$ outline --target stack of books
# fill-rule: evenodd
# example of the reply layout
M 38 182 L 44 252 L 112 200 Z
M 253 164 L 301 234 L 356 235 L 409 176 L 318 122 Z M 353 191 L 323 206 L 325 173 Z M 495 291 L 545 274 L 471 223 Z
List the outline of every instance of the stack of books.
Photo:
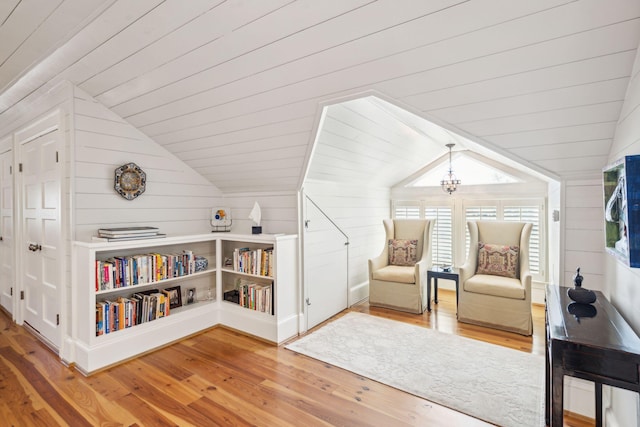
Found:
M 166 234 L 159 233 L 159 229 L 155 227 L 122 227 L 118 228 L 102 228 L 98 230 L 98 236 L 101 240 L 114 241 L 149 239 L 166 237 Z

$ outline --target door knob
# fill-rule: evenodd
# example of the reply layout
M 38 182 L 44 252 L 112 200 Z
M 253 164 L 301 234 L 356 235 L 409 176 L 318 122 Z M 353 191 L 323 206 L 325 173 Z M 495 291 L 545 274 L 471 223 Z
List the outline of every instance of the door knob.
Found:
M 31 251 L 35 252 L 42 249 L 41 245 L 37 244 L 29 244 L 28 249 Z

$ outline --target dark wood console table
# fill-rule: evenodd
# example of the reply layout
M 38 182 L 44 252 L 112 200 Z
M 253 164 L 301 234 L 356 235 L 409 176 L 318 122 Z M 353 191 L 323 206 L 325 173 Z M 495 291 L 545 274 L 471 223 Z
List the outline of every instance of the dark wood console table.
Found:
M 601 292 L 596 292 L 597 300 L 591 305 L 594 310 L 589 309 L 585 317 L 578 317 L 571 313 L 576 307 L 567 295 L 568 287 L 546 286 L 546 423 L 551 427 L 561 427 L 563 423 L 563 376 L 567 375 L 595 382 L 596 426 L 602 426 L 602 384 L 640 392 L 640 339 L 622 317 Z

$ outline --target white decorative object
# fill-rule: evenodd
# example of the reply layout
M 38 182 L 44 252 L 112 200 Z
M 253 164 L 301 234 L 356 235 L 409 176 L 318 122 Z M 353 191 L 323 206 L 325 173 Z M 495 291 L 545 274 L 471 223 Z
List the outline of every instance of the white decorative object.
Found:
M 211 214 L 211 218 L 210 222 L 213 229 L 212 232 L 227 232 L 231 231 L 232 222 L 231 213 L 229 209 L 223 208 L 213 208 Z
M 250 213 L 249 218 L 253 221 L 254 225 L 253 227 L 252 225 L 252 234 L 261 234 L 262 232 L 262 227 L 260 226 L 261 220 L 261 210 L 259 205 L 258 202 L 255 202 L 253 207 Z

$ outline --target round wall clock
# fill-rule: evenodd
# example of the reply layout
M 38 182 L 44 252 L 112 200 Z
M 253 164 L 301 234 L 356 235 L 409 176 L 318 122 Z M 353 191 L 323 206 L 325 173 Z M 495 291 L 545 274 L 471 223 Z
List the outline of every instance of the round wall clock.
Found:
M 120 195 L 128 200 L 133 200 L 145 191 L 146 183 L 146 173 L 134 163 L 128 163 L 115 169 L 115 183 L 114 188 Z

